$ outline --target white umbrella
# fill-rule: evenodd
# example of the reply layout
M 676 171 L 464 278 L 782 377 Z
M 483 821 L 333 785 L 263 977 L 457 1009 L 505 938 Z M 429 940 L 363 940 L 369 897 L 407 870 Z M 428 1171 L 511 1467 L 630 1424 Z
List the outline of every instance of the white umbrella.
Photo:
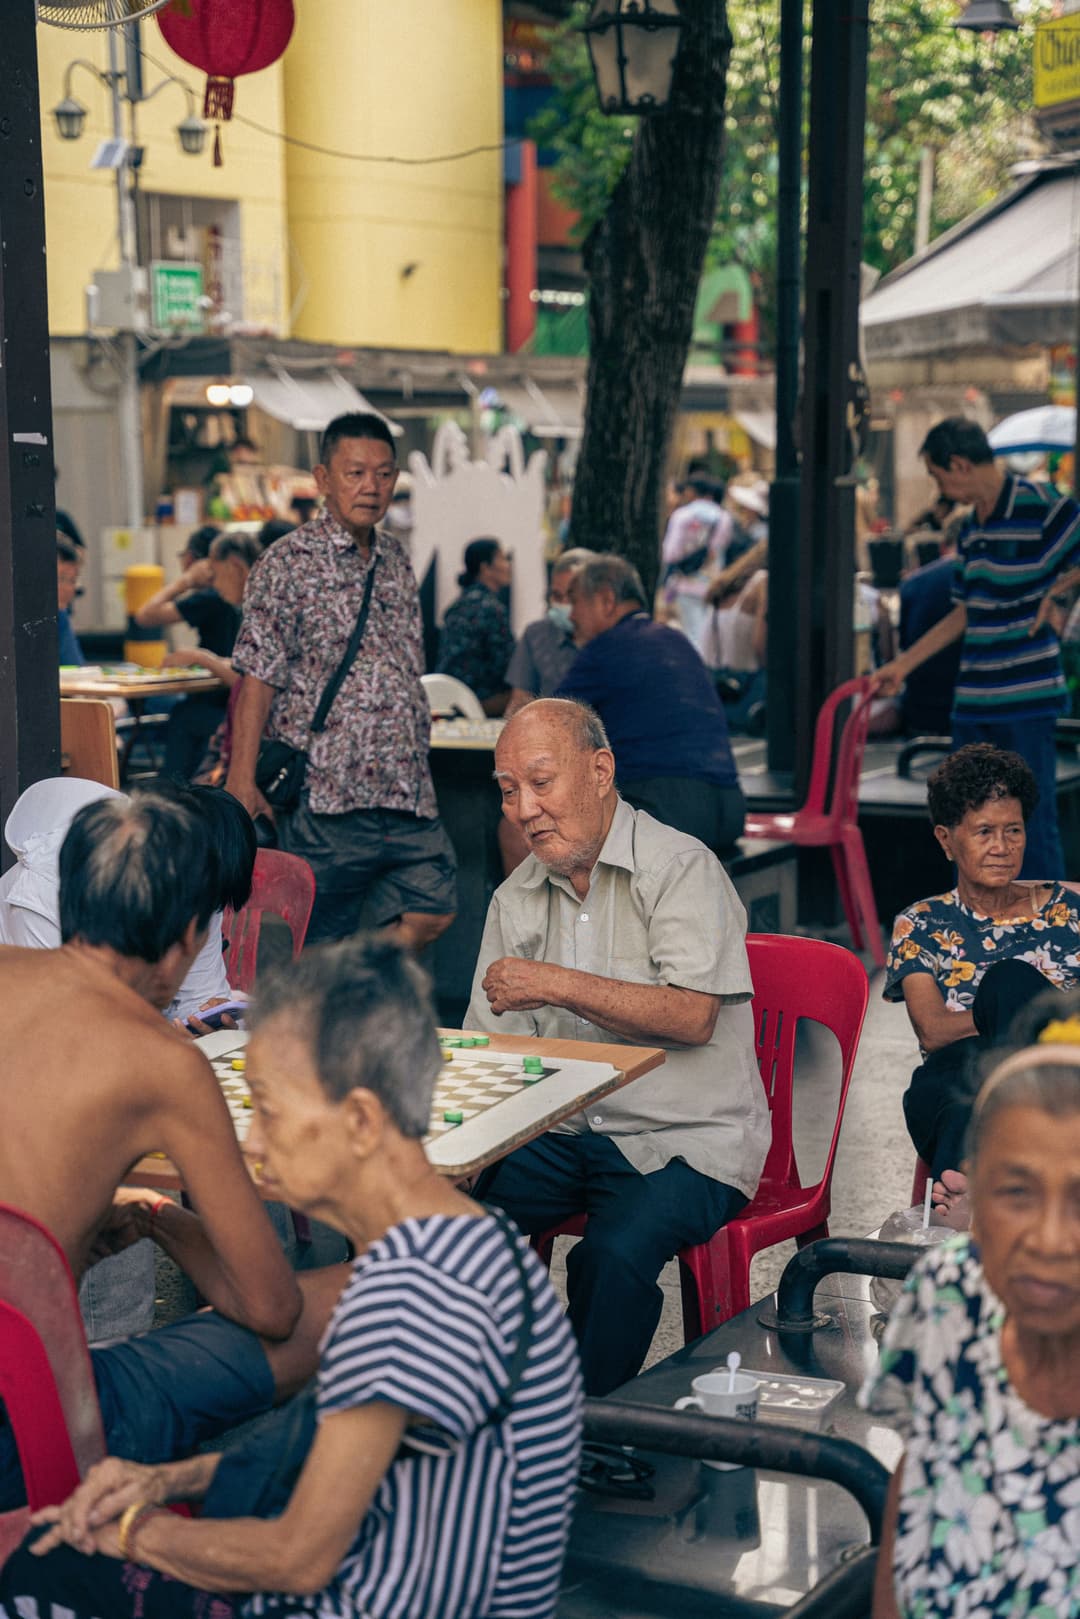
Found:
M 1074 407 L 1046 405 L 1016 413 L 1002 420 L 988 433 L 989 442 L 995 453 L 1002 456 L 1031 451 L 1070 451 L 1075 444 L 1076 426 L 1076 412 Z

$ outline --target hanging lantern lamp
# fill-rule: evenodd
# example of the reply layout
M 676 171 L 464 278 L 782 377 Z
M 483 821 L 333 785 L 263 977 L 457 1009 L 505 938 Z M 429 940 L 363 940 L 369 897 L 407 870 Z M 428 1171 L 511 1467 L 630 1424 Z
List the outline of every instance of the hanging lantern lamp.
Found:
M 203 116 L 215 123 L 214 165 L 222 165 L 220 123 L 232 118 L 236 77 L 264 69 L 280 58 L 289 42 L 295 22 L 293 0 L 187 0 L 173 0 L 156 17 L 165 41 L 180 58 L 207 74 Z

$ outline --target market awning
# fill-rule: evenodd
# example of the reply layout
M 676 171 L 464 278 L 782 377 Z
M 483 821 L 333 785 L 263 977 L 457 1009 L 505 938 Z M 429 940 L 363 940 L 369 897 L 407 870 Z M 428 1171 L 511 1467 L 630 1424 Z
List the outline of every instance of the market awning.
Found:
M 999 347 L 1071 343 L 1075 340 L 1080 222 L 1080 166 L 1047 165 L 1023 180 L 1018 186 L 944 235 L 925 252 L 884 278 L 862 306 L 861 322 L 867 362 Z
M 280 365 L 269 371 L 253 372 L 244 378 L 253 390 L 255 404 L 271 416 L 301 431 L 322 432 L 332 419 L 346 413 L 371 413 L 386 419 L 394 435 L 400 435 L 404 430 L 380 411 L 338 371 L 332 367 L 303 372 L 291 372 Z
M 775 411 L 767 410 L 748 410 L 734 409 L 732 413 L 735 420 L 749 438 L 764 449 L 772 451 L 776 449 L 777 436 Z
M 499 401 L 515 420 L 536 438 L 580 438 L 583 428 L 584 391 L 576 385 L 558 385 L 547 383 L 543 387 L 533 378 L 527 375 L 510 382 L 499 382 L 496 387 Z

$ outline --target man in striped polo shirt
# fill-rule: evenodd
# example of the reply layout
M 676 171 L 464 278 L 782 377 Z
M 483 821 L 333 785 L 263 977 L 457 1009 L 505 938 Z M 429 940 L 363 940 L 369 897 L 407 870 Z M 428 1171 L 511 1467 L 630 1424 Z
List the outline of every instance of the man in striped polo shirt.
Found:
M 885 695 L 895 692 L 909 673 L 959 637 L 964 637 L 952 713 L 953 747 L 981 740 L 1021 754 L 1036 776 L 1040 797 L 1027 827 L 1027 849 L 1020 876 L 1047 879 L 1065 877 L 1057 819 L 1055 723 L 1068 704 L 1055 625 L 1055 596 L 1080 561 L 1080 506 L 1050 488 L 1001 471 L 981 427 L 955 416 L 938 423 L 926 437 L 920 453 L 942 496 L 973 506 L 973 514 L 960 533 L 955 569 L 952 612 L 874 676 L 875 689 Z

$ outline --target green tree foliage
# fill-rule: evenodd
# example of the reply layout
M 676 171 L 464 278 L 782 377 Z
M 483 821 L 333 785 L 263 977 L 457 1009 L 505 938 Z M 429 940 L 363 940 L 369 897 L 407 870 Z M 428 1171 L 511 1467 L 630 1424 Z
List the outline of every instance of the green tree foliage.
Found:
M 1023 10 L 1021 30 L 984 40 L 951 27 L 959 14 L 958 0 L 872 0 L 865 163 L 864 260 L 884 273 L 913 254 L 921 151 L 927 145 L 935 151 L 937 172 L 931 232 L 933 238 L 1007 186 L 1011 164 L 1039 149 L 1031 119 L 1033 22 L 1050 11 L 1050 0 L 1035 0 Z M 727 87 L 727 146 L 719 205 L 709 253 L 709 264 L 738 262 L 755 277 L 768 323 L 775 275 L 779 0 L 729 0 L 728 14 L 734 40 Z M 636 119 L 605 117 L 597 107 L 585 46 L 578 30 L 588 8 L 583 2 L 569 22 L 555 33 L 552 62 L 555 97 L 530 128 L 539 144 L 557 153 L 556 191 L 579 215 L 581 240 L 598 220 L 629 157 Z M 806 39 L 809 52 L 812 7 L 806 0 Z

